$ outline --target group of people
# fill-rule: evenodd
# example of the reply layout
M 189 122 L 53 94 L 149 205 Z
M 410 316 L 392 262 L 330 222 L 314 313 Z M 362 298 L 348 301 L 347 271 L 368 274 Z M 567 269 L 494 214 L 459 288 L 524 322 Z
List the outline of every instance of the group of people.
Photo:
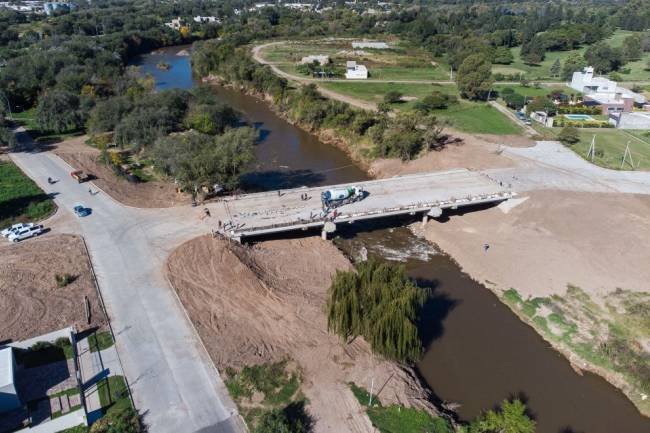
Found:
M 306 193 L 302 193 L 301 195 L 301 199 L 302 201 L 306 201 L 310 199 L 310 196 Z

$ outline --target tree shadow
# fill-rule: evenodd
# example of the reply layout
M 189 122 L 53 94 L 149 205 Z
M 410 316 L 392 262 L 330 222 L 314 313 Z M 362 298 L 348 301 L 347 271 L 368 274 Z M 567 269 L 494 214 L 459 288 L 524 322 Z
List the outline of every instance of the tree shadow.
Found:
M 297 401 L 291 403 L 282 410 L 291 424 L 291 431 L 300 431 L 311 432 L 314 425 L 314 418 L 305 410 L 305 401 Z M 298 426 L 302 426 L 302 430 L 298 430 Z
M 25 215 L 30 207 L 50 200 L 51 196 L 45 193 L 39 193 L 32 195 L 17 197 L 4 201 L 0 204 L 0 221 L 19 215 Z
M 453 299 L 444 293 L 439 293 L 438 288 L 440 284 L 438 280 L 420 279 L 416 279 L 416 284 L 420 287 L 430 290 L 430 295 L 425 302 L 419 312 L 419 319 L 417 323 L 418 332 L 424 348 L 428 348 L 433 342 L 441 337 L 444 333 L 444 321 L 451 311 L 459 305 L 460 301 Z
M 258 192 L 295 188 L 303 186 L 315 186 L 321 184 L 325 179 L 325 175 L 306 169 L 301 169 L 297 170 L 272 170 L 253 172 L 245 174 L 241 177 L 241 184 L 243 189 L 247 192 Z

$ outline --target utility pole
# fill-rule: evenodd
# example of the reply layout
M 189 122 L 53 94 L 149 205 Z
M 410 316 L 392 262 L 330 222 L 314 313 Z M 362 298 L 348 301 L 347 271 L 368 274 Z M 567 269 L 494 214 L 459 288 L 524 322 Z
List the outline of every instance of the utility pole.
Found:
M 633 159 L 632 158 L 631 152 L 629 149 L 630 141 L 628 141 L 625 150 L 622 160 L 621 167 L 622 170 L 623 168 L 625 163 L 628 157 L 629 157 L 629 162 L 631 167 L 634 169 Z
M 368 407 L 372 407 L 372 400 L 374 389 L 374 376 L 371 380 L 371 387 L 370 391 Z
M 592 139 L 592 141 L 590 147 L 588 151 L 587 158 L 590 158 L 592 162 L 594 161 L 595 153 L 595 139 L 596 135 L 594 135 Z

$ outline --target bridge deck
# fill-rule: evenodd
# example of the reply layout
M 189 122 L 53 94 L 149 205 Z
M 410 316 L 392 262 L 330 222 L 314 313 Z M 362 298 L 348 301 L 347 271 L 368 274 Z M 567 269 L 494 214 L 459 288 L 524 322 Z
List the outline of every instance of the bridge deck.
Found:
M 364 189 L 368 195 L 363 200 L 339 207 L 334 223 L 347 222 L 393 215 L 426 212 L 435 207 L 442 209 L 502 201 L 512 197 L 513 193 L 480 173 L 462 169 L 458 170 L 411 175 L 353 183 Z M 278 195 L 278 191 L 242 195 L 235 198 L 230 197 L 221 202 L 230 220 L 222 231 L 226 235 L 236 238 L 316 227 L 322 227 L 333 215 L 323 216 L 320 197 L 321 192 L 329 188 L 346 187 L 352 184 L 344 184 L 325 187 L 299 188 L 284 190 Z M 308 193 L 309 200 L 300 200 L 303 193 Z

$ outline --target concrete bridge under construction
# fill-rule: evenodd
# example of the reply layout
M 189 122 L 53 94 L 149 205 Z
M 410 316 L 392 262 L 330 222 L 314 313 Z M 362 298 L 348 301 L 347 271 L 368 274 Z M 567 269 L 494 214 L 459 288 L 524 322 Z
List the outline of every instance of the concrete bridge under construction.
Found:
M 321 192 L 327 189 L 345 188 L 353 184 L 313 187 L 305 187 L 276 191 L 248 194 L 225 198 L 219 204 L 229 219 L 222 224 L 217 231 L 225 236 L 241 242 L 244 238 L 299 230 L 320 229 L 323 238 L 336 231 L 336 225 L 399 215 L 414 215 L 422 213 L 424 223 L 431 217 L 440 217 L 445 209 L 457 209 L 461 207 L 504 201 L 516 195 L 509 188 L 493 180 L 483 173 L 461 169 L 448 171 L 409 175 L 353 183 L 366 191 L 366 197 L 359 201 L 344 205 L 325 213 L 321 203 Z

